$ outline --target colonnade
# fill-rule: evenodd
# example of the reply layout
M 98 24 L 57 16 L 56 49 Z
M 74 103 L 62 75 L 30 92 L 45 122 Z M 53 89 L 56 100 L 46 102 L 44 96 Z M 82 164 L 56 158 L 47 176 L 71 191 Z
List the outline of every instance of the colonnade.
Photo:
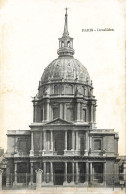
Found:
M 64 164 L 62 168 L 59 169 L 62 170 L 63 170 L 63 174 L 64 180 L 63 185 L 68 184 L 74 183 L 76 184 L 80 183 L 80 172 L 79 161 L 73 161 L 69 162 L 70 163 L 71 163 L 71 172 L 68 170 L 68 162 L 65 161 L 64 162 L 62 161 L 63 162 L 58 162 Z M 40 169 L 41 168 L 43 168 L 43 172 L 42 181 L 43 184 L 55 184 L 55 177 L 56 173 L 55 168 L 56 170 L 55 165 L 57 165 L 57 162 L 54 161 L 50 161 L 46 160 L 48 161 L 42 161 Z M 83 172 L 84 178 L 83 182 L 84 184 L 93 183 L 94 181 L 94 167 L 93 162 L 89 161 L 87 162 L 83 162 L 85 165 L 85 171 Z M 30 163 L 30 175 L 29 184 L 31 184 L 35 183 L 33 179 L 33 178 L 35 175 L 34 163 L 37 163 L 32 161 Z M 17 177 L 18 173 L 17 168 L 18 170 L 17 166 L 19 162 L 14 162 L 14 184 L 15 186 L 18 182 Z M 101 174 L 103 177 L 103 182 L 105 185 L 106 179 L 106 162 L 102 162 L 103 166 L 103 172 L 101 172 Z M 70 173 L 71 179 L 71 181 L 68 181 L 68 177 Z M 27 172 L 23 174 L 25 175 L 24 176 L 28 173 Z M 47 164 L 48 162 L 48 167 L 50 168 L 47 168 Z M 27 164 L 28 166 L 28 163 Z M 7 183 L 8 185 L 8 182 Z
M 43 103 L 42 108 L 40 105 L 36 104 L 34 104 L 34 115 L 33 122 L 48 122 L 53 120 L 53 108 L 57 108 L 58 113 L 58 117 L 56 118 L 60 118 L 66 120 L 67 120 L 67 107 L 68 109 L 71 103 L 62 102 L 53 104 L 53 103 L 51 104 L 49 99 Z M 75 102 L 72 106 L 72 108 L 74 112 L 74 121 L 89 122 L 94 123 L 96 122 L 96 106 L 95 102 L 93 102 L 89 105 L 87 105 L 85 104 L 83 108 L 83 102 L 79 101 L 77 101 L 75 107 Z M 85 121 L 83 120 L 83 116 L 82 109 L 85 109 L 86 116 L 85 119 L 86 119 Z M 39 116 L 42 114 L 42 117 Z
M 44 131 L 39 131 L 40 135 L 39 136 L 40 139 L 39 140 L 35 140 L 37 142 L 40 144 L 40 148 L 39 152 L 41 155 L 41 153 L 43 154 L 47 152 L 48 153 L 53 154 L 54 151 L 55 153 L 55 147 L 54 142 L 57 141 L 56 136 L 59 132 L 60 131 L 48 130 L 42 130 Z M 68 130 L 64 130 L 66 131 L 62 131 L 60 132 L 64 133 L 64 154 L 68 152 L 66 151 L 75 151 L 75 154 L 79 154 L 80 146 L 79 131 L 77 130 L 72 130 L 71 133 L 71 149 L 69 149 L 68 144 Z M 87 154 L 89 149 L 88 131 L 86 131 L 83 135 L 85 146 L 85 154 Z M 31 131 L 31 148 L 30 155 L 33 156 L 34 156 L 34 152 L 35 146 L 34 147 L 34 135 L 35 131 Z M 49 132 L 49 141 L 47 145 L 47 142 L 47 132 Z

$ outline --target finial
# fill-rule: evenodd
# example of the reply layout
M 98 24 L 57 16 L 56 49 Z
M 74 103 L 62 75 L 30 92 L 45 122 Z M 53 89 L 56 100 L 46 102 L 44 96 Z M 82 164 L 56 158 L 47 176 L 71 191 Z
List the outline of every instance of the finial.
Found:
M 67 12 L 68 8 L 66 6 L 65 11 L 66 9 L 65 18 L 64 31 L 63 36 L 68 36 L 69 34 L 68 29 L 67 16 L 68 16 Z

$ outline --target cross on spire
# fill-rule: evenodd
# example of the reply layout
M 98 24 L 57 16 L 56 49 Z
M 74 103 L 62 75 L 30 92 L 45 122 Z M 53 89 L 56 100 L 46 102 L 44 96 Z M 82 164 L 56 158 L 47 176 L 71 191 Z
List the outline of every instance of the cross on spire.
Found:
M 68 8 L 66 6 L 65 11 L 66 9 L 66 14 L 67 16 L 67 12 Z

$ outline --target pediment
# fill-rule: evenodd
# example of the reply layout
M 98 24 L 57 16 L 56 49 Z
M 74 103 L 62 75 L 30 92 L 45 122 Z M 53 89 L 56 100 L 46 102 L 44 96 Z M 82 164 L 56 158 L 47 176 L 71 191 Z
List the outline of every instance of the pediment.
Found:
M 70 125 L 74 123 L 58 118 L 54 120 L 45 124 L 46 125 Z

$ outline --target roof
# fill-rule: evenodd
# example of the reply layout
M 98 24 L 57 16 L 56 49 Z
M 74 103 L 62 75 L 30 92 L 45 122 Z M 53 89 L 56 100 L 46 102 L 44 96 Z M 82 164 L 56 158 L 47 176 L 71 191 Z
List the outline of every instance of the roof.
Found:
M 70 82 L 77 81 L 83 83 L 87 82 L 87 80 L 89 84 L 90 82 L 90 78 L 89 74 L 87 70 L 78 60 L 73 58 L 74 57 L 59 57 L 51 62 L 45 69 L 41 78 L 41 83 L 44 83 L 54 81 L 66 81 Z

